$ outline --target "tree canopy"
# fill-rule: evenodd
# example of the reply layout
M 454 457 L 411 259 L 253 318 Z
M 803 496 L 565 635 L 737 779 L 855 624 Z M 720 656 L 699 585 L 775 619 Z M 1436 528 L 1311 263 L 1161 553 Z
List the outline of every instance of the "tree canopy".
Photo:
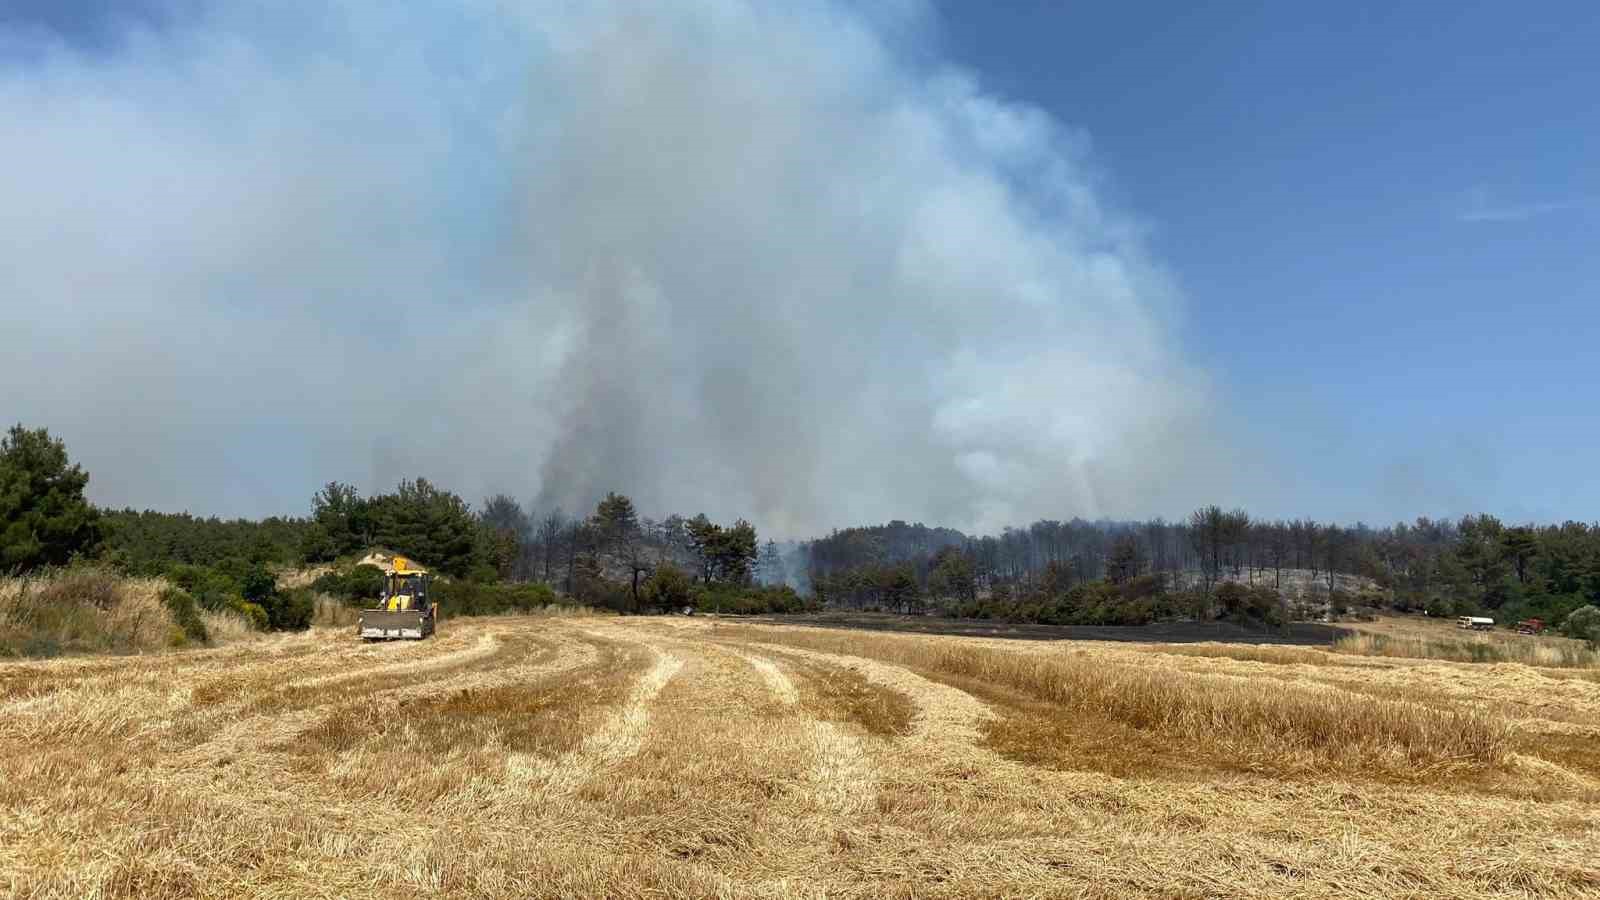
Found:
M 27 570 L 46 565 L 65 565 L 75 555 L 91 552 L 100 540 L 99 513 L 85 500 L 84 492 L 90 477 L 79 465 L 70 463 L 63 441 L 51 437 L 46 429 L 28 430 L 18 423 L 0 441 L 0 570 Z
M 394 493 L 375 496 L 368 503 L 376 543 L 416 558 L 452 575 L 465 576 L 478 564 L 488 562 L 481 559 L 478 523 L 467 503 L 456 494 L 446 491 L 419 477 L 401 482 Z

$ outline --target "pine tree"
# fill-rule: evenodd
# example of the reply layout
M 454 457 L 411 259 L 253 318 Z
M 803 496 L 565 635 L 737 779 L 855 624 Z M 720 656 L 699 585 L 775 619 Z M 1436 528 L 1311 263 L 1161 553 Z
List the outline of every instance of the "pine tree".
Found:
M 594 523 L 607 551 L 630 571 L 631 595 L 634 611 L 640 610 L 640 579 L 652 568 L 644 548 L 639 517 L 630 498 L 609 491 L 607 495 L 597 506 Z
M 775 541 L 769 540 L 763 548 L 758 568 L 761 574 L 761 579 L 765 584 L 772 585 L 786 584 L 787 580 L 781 555 Z
M 1131 533 L 1118 536 L 1113 546 L 1112 552 L 1107 562 L 1108 578 L 1113 584 L 1126 584 L 1142 573 L 1144 561 L 1137 536 Z
M 90 476 L 78 465 L 70 464 L 63 441 L 51 438 L 46 429 L 29 430 L 18 424 L 0 442 L 0 571 L 27 570 L 40 566 L 65 564 L 76 554 L 92 552 L 100 540 L 99 513 L 83 497 Z

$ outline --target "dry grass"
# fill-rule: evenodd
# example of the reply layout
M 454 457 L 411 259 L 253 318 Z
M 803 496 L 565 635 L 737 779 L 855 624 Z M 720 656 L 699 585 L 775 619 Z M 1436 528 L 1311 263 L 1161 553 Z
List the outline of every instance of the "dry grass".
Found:
M 1560 668 L 1600 668 L 1600 651 L 1581 642 L 1554 636 L 1533 636 L 1494 632 L 1480 633 L 1458 631 L 1455 635 L 1440 627 L 1421 633 L 1390 634 L 1369 630 L 1342 638 L 1333 645 L 1336 652 L 1364 656 L 1489 663 L 1512 662 L 1533 666 Z
M 161 597 L 172 585 L 161 578 L 127 578 L 105 568 L 77 567 L 24 577 L 0 578 L 0 657 L 50 658 L 65 655 L 120 653 L 146 653 L 191 645 Z M 245 618 L 230 612 L 213 612 L 201 609 L 199 615 L 211 645 L 217 646 L 265 639 Z
M 1178 654 L 1171 648 L 992 641 L 565 615 L 447 621 L 429 642 L 363 646 L 343 627 L 192 652 L 0 663 L 0 885 L 13 897 L 980 897 L 984 896 L 1179 897 L 1585 897 L 1598 893 L 1600 684 L 1515 666 L 1366 662 L 1318 651 Z M 1539 715 L 1509 715 L 1515 697 Z
M 182 633 L 160 599 L 166 583 L 158 579 L 124 579 L 109 571 L 89 568 L 77 568 L 38 576 L 0 579 L 0 656 L 54 656 L 66 653 L 101 652 L 138 652 L 156 650 L 182 641 Z
M 360 615 L 358 610 L 326 594 L 318 593 L 313 596 L 314 604 L 312 622 L 313 627 L 354 627 Z
M 1311 685 L 1289 685 L 1118 665 L 1091 655 L 1020 653 L 967 641 L 797 631 L 782 638 L 785 643 L 905 664 L 929 673 L 1003 687 L 1060 706 L 1065 714 L 1110 720 L 1139 730 L 1180 737 L 1191 746 L 1258 758 L 1263 763 L 1310 758 L 1323 765 L 1411 767 L 1461 761 L 1490 764 L 1502 762 L 1510 748 L 1509 732 L 1500 721 L 1468 709 L 1444 711 L 1399 701 L 1384 701 Z
M 790 665 L 800 677 L 801 688 L 797 692 L 799 701 L 805 709 L 820 720 L 848 722 L 857 725 L 870 734 L 884 736 L 903 735 L 909 733 L 916 710 L 914 704 L 903 694 L 873 683 L 853 665 L 831 666 L 797 660 Z
M 201 610 L 199 614 L 211 643 L 219 646 L 264 639 L 264 635 L 255 629 L 250 622 L 240 615 L 229 611 L 216 612 Z
M 1192 644 L 1142 645 L 1140 649 L 1150 652 L 1196 657 L 1242 660 L 1260 662 L 1275 665 L 1334 665 L 1343 664 L 1323 650 L 1272 645 L 1248 644 L 1227 644 L 1210 642 Z

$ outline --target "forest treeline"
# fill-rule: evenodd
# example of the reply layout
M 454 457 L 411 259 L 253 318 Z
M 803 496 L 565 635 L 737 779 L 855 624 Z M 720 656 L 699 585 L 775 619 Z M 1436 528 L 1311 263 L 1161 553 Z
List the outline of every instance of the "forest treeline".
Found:
M 317 564 L 331 568 L 317 588 L 353 603 L 366 601 L 374 581 L 353 571 L 360 555 L 377 546 L 414 557 L 450 577 L 443 599 L 454 612 L 492 612 L 550 603 L 558 594 L 577 602 L 627 612 L 693 607 L 734 612 L 786 612 L 826 606 L 1069 624 L 1138 624 L 1172 617 L 1227 618 L 1266 625 L 1353 604 L 1448 615 L 1491 613 L 1506 621 L 1537 616 L 1554 623 L 1600 598 L 1600 527 L 1580 523 L 1508 525 L 1488 514 L 1371 528 L 1298 520 L 1256 520 L 1243 510 L 1208 506 L 1179 521 L 1043 520 L 986 537 L 901 521 L 842 530 L 781 549 L 744 519 L 718 524 L 704 515 L 644 518 L 628 497 L 613 492 L 584 514 L 530 509 L 504 494 L 475 505 L 423 478 L 402 481 L 390 492 L 364 496 L 352 486 L 332 481 L 313 494 L 305 516 L 235 521 L 149 511 L 95 509 L 83 496 L 89 477 L 47 432 L 16 427 L 0 443 L 0 564 L 11 574 L 87 559 L 129 574 L 166 576 L 203 607 L 235 609 L 266 627 L 302 627 L 311 614 L 304 592 L 277 589 L 275 572 Z
M 931 606 L 984 616 L 1029 619 L 1042 609 L 1046 618 L 1100 623 L 1149 621 L 1149 616 L 1217 608 L 1216 593 L 1231 584 L 1280 593 L 1290 590 L 1336 608 L 1357 603 L 1442 616 L 1492 614 L 1506 622 L 1535 617 L 1558 623 L 1573 610 L 1600 600 L 1600 526 L 1572 521 L 1556 525 L 1508 525 L 1486 513 L 1453 520 L 1423 518 L 1386 527 L 1346 526 L 1307 519 L 1258 521 L 1243 510 L 1207 506 L 1181 521 L 1158 519 L 1142 522 L 1043 520 L 993 536 L 969 537 L 953 531 L 897 521 L 881 526 L 844 529 L 803 545 L 813 592 L 828 603 L 915 611 Z M 1159 598 L 1152 603 L 1109 603 L 1105 594 L 1113 586 L 1126 595 L 1135 583 L 1140 598 Z
M 702 515 L 654 520 L 640 517 L 630 498 L 610 493 L 589 514 L 569 516 L 555 509 L 534 517 L 506 495 L 487 498 L 479 507 L 423 478 L 401 481 L 393 491 L 364 496 L 352 486 L 333 481 L 314 493 L 306 516 L 227 520 L 181 513 L 96 509 L 84 496 L 90 474 L 70 461 L 62 441 L 18 425 L 0 440 L 0 574 L 23 575 L 45 568 L 87 563 L 134 576 L 160 576 L 172 583 L 173 614 L 187 617 L 192 608 L 234 612 L 260 628 L 293 629 L 309 625 L 317 592 L 360 606 L 375 597 L 379 581 L 358 563 L 368 551 L 378 547 L 415 558 L 448 577 L 435 589 L 445 614 L 482 614 L 538 608 L 563 599 L 622 612 L 694 607 L 732 612 L 786 612 L 806 609 L 806 602 L 781 578 L 776 544 L 761 546 L 750 522 L 717 523 Z M 280 575 L 306 566 L 328 569 L 310 585 L 282 587 Z

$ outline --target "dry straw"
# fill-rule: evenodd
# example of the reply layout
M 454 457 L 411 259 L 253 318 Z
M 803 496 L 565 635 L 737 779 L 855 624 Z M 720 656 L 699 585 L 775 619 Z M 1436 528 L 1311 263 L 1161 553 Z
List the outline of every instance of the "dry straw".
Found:
M 566 614 L 447 621 L 429 642 L 363 645 L 343 626 L 195 651 L 0 663 L 1 886 L 17 897 L 860 897 L 1588 897 L 1600 892 L 1594 849 L 1600 842 L 1600 763 L 1568 729 L 1600 734 L 1600 683 L 1553 679 L 1527 667 L 1373 661 L 1308 650 L 1328 664 L 1171 655 L 1130 647 L 917 637 Z M 1546 700 L 1515 717 L 1473 699 L 1494 692 Z M 1369 682 L 1398 690 L 1424 676 L 1429 692 L 1419 700 L 1360 693 Z M 1058 742 L 1063 753 L 998 740 L 1023 733 Z M 1137 753 L 1151 763 L 1127 778 L 1115 763 Z

